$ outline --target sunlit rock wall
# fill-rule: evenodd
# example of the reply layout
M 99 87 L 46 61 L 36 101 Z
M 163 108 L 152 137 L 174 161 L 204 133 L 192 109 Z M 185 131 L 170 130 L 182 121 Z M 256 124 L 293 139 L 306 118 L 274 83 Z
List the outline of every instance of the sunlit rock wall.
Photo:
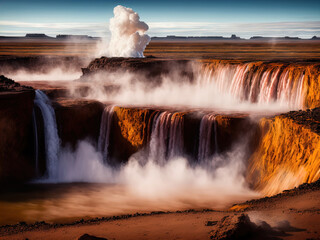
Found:
M 112 163 L 122 162 L 126 162 L 132 155 L 140 150 L 148 150 L 149 145 L 151 140 L 151 136 L 157 123 L 162 125 L 163 134 L 167 134 L 163 140 L 167 147 L 167 151 L 170 151 L 170 141 L 179 141 L 174 144 L 180 144 L 182 149 L 181 155 L 186 157 L 192 162 L 196 162 L 198 157 L 199 142 L 199 138 L 205 136 L 200 136 L 200 125 L 201 119 L 205 113 L 201 113 L 194 111 L 177 111 L 161 109 L 132 107 L 121 107 L 115 106 L 112 121 L 109 145 L 109 155 Z M 212 142 L 219 141 L 215 144 L 213 143 L 211 154 L 216 153 L 222 154 L 230 150 L 234 144 L 237 144 L 241 138 L 247 140 L 250 146 L 248 135 L 252 134 L 252 130 L 255 129 L 256 124 L 252 122 L 248 116 L 244 114 L 239 114 L 221 115 L 216 115 L 216 129 L 212 126 L 211 136 Z M 179 122 L 182 128 L 178 135 L 172 132 L 173 128 L 180 127 L 176 125 Z M 163 118 L 162 123 L 159 119 L 162 113 L 168 113 L 166 122 Z M 244 146 L 245 148 L 250 150 L 250 147 Z M 214 149 L 216 145 L 219 149 Z
M 319 126 L 320 114 L 319 108 L 312 111 L 306 111 L 292 112 L 269 119 L 262 119 L 260 122 L 261 136 L 260 142 L 256 151 L 250 159 L 247 174 L 247 178 L 253 188 L 261 192 L 266 195 L 270 195 L 278 193 L 283 190 L 292 188 L 304 183 L 309 183 L 317 180 L 320 176 L 320 130 Z
M 305 71 L 305 80 L 303 90 L 305 95 L 304 102 L 304 106 L 307 108 L 311 108 L 320 107 L 320 66 L 319 64 L 315 64 L 313 65 L 308 67 Z

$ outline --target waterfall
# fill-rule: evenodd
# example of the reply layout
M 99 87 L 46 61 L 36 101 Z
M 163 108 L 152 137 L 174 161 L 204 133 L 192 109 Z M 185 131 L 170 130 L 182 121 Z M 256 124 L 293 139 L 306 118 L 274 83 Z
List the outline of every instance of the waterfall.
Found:
M 218 140 L 217 124 L 217 121 L 215 116 L 213 123 L 214 125 L 214 132 L 215 140 L 214 138 L 215 142 L 215 154 L 217 155 L 219 153 Z
M 49 179 L 54 179 L 57 177 L 58 163 L 58 157 L 60 146 L 60 140 L 58 135 L 56 119 L 55 112 L 48 97 L 47 98 L 46 94 L 39 90 L 36 90 L 35 101 L 34 99 L 35 104 L 40 110 L 43 118 L 44 124 L 45 143 L 46 159 L 47 171 L 47 175 Z
M 106 106 L 104 110 L 102 115 L 100 127 L 100 133 L 98 141 L 98 150 L 103 154 L 103 158 L 107 163 L 108 159 L 108 152 L 111 128 L 112 124 L 112 120 L 114 112 L 114 106 Z
M 181 155 L 183 152 L 183 118 L 180 113 L 176 113 L 172 115 L 170 127 L 169 144 L 168 149 L 168 153 L 170 158 Z
M 205 161 L 212 155 L 213 149 L 216 154 L 218 150 L 217 135 L 217 131 L 216 116 L 212 114 L 207 114 L 202 117 L 200 124 L 199 140 L 198 161 L 200 163 L 206 162 Z M 214 128 L 214 146 L 212 146 L 212 125 Z
M 170 158 L 181 155 L 183 151 L 183 118 L 177 113 L 173 113 L 166 111 L 158 115 L 154 119 L 154 126 L 151 134 L 150 147 L 149 146 L 150 152 L 150 157 L 160 165 L 164 165 L 168 158 Z
M 159 164 L 164 165 L 166 159 L 167 151 L 167 143 L 169 136 L 171 117 L 172 113 L 165 111 L 160 114 L 155 118 L 154 119 L 154 127 L 151 134 L 150 147 L 150 155 L 151 159 L 155 161 Z
M 224 63 L 210 64 L 204 66 L 198 78 L 198 86 L 203 86 L 212 85 L 223 94 L 229 94 L 242 101 L 249 101 L 255 103 L 271 103 L 276 102 L 287 106 L 291 108 L 298 109 L 303 107 L 303 98 L 304 69 L 289 65 L 282 64 L 254 62 L 252 63 L 228 64 Z
M 35 164 L 35 170 L 36 176 L 39 176 L 39 154 L 38 137 L 37 121 L 36 118 L 35 111 L 33 108 L 32 118 L 34 134 L 34 148 Z

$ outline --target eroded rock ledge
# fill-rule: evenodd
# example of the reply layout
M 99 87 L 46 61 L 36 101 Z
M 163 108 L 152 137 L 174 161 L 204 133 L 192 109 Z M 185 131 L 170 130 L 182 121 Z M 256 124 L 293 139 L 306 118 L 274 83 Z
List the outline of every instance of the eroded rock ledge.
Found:
M 107 71 L 108 73 L 113 72 L 126 71 L 138 74 L 143 74 L 143 77 L 147 77 L 147 80 L 154 81 L 161 77 L 166 75 L 170 73 L 174 73 L 179 75 L 185 77 L 191 81 L 193 78 L 193 73 L 190 60 L 174 60 L 151 58 L 110 58 L 103 57 L 93 60 L 86 68 L 82 68 L 83 75 L 81 79 L 85 79 L 95 74 Z

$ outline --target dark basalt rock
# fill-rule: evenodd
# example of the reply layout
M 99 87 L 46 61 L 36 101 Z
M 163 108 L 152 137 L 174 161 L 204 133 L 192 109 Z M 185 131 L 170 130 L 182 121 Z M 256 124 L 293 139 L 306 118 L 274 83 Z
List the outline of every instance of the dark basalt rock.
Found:
M 92 235 L 86 234 L 83 235 L 78 238 L 78 240 L 108 240 L 105 238 L 97 237 Z
M 0 76 L 0 131 L 1 135 L 0 142 L 0 183 L 14 183 L 28 180 L 34 176 L 34 141 L 32 119 L 32 114 L 33 110 L 35 93 L 33 88 L 23 86 L 3 76 Z
M 33 88 L 32 87 L 20 85 L 20 84 L 16 82 L 11 79 L 8 78 L 3 75 L 1 75 L 0 78 L 0 92 L 12 92 L 33 90 Z
M 287 117 L 304 126 L 310 129 L 314 132 L 318 134 L 320 134 L 320 107 L 312 109 L 309 109 L 305 111 L 299 110 L 301 111 L 291 111 L 282 115 L 282 116 Z
M 72 99 L 57 99 L 53 104 L 55 110 L 57 122 L 58 132 L 63 146 L 67 145 L 71 145 L 71 147 L 75 148 L 78 141 L 81 140 L 88 139 L 95 143 L 98 141 L 100 130 L 100 126 L 101 116 L 104 108 L 103 104 L 97 101 L 92 100 Z
M 290 223 L 286 221 L 280 222 L 277 227 L 271 227 L 267 222 L 263 221 L 258 224 L 252 222 L 247 214 L 241 214 L 240 216 L 238 215 L 225 216 L 214 226 L 214 230 L 210 232 L 210 238 L 216 240 L 240 240 L 244 239 L 249 240 L 257 240 L 255 239 L 264 240 L 278 240 L 283 239 L 279 237 L 290 236 L 287 232 L 294 232 L 305 231 L 305 229 L 301 229 L 290 226 Z
M 170 74 L 173 76 L 180 76 L 177 80 L 181 81 L 182 78 L 188 81 L 193 81 L 193 72 L 190 60 L 176 60 L 168 59 L 146 58 L 110 58 L 102 57 L 94 60 L 85 68 L 82 68 L 83 76 L 80 78 L 84 80 L 93 75 L 97 73 L 106 72 L 110 73 L 111 72 L 127 71 L 133 73 L 140 74 L 137 76 L 139 81 L 145 80 L 149 83 L 155 83 L 159 84 L 161 81 L 161 77 Z

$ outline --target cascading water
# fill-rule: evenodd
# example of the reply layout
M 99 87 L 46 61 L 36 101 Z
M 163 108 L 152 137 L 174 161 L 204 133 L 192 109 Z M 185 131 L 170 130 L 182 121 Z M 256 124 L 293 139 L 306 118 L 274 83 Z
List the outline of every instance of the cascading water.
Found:
M 170 129 L 170 134 L 168 150 L 169 153 L 169 157 L 173 157 L 181 155 L 183 151 L 183 118 L 180 113 L 176 113 L 172 115 Z
M 114 112 L 114 106 L 106 106 L 104 110 L 102 115 L 100 129 L 100 133 L 98 143 L 98 149 L 103 155 L 103 160 L 107 162 L 108 160 L 108 153 L 110 134 L 112 124 L 112 120 Z
M 35 111 L 33 108 L 32 118 L 34 134 L 34 148 L 35 164 L 35 170 L 36 176 L 39 176 L 39 153 L 38 136 L 37 122 L 36 118 Z
M 151 134 L 150 145 L 150 157 L 160 165 L 164 165 L 167 153 L 167 142 L 169 137 L 170 125 L 172 113 L 166 111 L 162 113 L 158 115 L 159 116 L 153 120 L 155 124 Z
M 299 109 L 303 107 L 303 103 L 304 95 L 303 91 L 304 75 L 304 69 L 296 69 L 290 65 L 276 64 L 272 64 L 258 62 L 254 63 L 230 64 L 222 64 L 206 65 L 200 72 L 198 86 L 213 85 L 223 94 L 229 94 L 241 101 L 248 101 L 261 104 L 275 102 L 294 109 Z
M 151 136 L 150 145 L 150 157 L 160 165 L 164 165 L 167 159 L 170 158 L 181 155 L 183 151 L 183 119 L 179 113 L 174 113 L 166 111 L 160 114 L 154 118 L 154 125 Z
M 216 116 L 213 114 L 207 114 L 202 117 L 200 124 L 199 139 L 198 160 L 199 163 L 202 163 L 208 160 L 208 159 L 212 154 L 213 153 L 211 152 L 217 153 L 217 133 L 216 120 Z M 214 142 L 214 147 L 213 152 L 212 150 L 213 146 L 212 139 L 212 126 L 214 129 L 214 137 L 215 135 Z
M 47 174 L 48 179 L 56 179 L 58 172 L 58 158 L 60 146 L 60 140 L 58 134 L 56 119 L 55 112 L 48 97 L 47 98 L 46 94 L 39 90 L 36 90 L 35 93 L 36 93 L 34 102 L 36 106 L 40 109 L 43 119 L 44 123 L 45 145 L 46 156 Z

